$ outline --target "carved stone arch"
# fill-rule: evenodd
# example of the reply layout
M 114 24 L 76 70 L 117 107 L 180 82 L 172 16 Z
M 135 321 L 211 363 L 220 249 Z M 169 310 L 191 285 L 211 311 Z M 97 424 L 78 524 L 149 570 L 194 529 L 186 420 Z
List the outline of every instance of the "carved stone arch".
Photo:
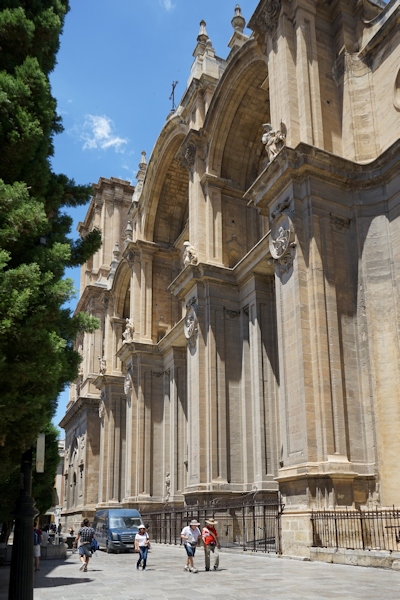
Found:
M 270 121 L 268 71 L 265 56 L 255 41 L 251 40 L 247 44 L 247 50 L 243 49 L 229 64 L 215 92 L 204 127 L 211 142 L 208 157 L 208 171 L 233 182 L 235 186 L 244 191 L 253 183 L 261 170 L 265 151 L 261 140 L 263 132 L 262 124 Z
M 189 175 L 187 171 L 180 163 L 177 154 L 186 134 L 186 128 L 178 120 L 171 124 L 172 119 L 166 126 L 158 139 L 150 160 L 146 176 L 143 192 L 144 199 L 143 204 L 144 222 L 143 227 L 144 239 L 158 243 L 166 247 L 173 245 L 185 226 L 188 214 L 188 197 Z

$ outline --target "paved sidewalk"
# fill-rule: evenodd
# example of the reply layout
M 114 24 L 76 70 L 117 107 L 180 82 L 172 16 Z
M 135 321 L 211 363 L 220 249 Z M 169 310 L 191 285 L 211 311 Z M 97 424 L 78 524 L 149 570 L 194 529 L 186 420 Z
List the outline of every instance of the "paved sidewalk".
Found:
M 153 545 L 149 557 L 147 572 L 137 571 L 135 567 L 137 555 L 129 554 L 116 555 L 99 552 L 91 559 L 87 573 L 80 572 L 78 554 L 69 555 L 66 561 L 42 561 L 40 571 L 35 574 L 34 600 L 153 600 L 214 599 L 235 600 L 239 599 L 290 600 L 325 600 L 329 599 L 352 600 L 400 600 L 400 573 L 388 570 L 307 562 L 247 553 L 237 554 L 221 551 L 221 572 L 204 572 L 204 554 L 201 548 L 197 549 L 195 564 L 201 570 L 196 574 L 184 572 L 185 554 L 183 547 L 169 547 Z M 7 593 L 9 567 L 0 567 L 0 600 L 7 600 Z

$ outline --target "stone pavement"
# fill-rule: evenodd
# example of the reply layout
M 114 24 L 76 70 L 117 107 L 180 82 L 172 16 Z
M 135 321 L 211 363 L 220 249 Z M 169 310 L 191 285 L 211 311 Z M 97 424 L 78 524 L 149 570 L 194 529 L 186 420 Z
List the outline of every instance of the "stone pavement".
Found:
M 321 600 L 329 599 L 352 600 L 400 600 L 400 573 L 388 570 L 310 562 L 249 553 L 239 554 L 221 550 L 221 571 L 205 573 L 204 568 L 204 554 L 201 548 L 197 549 L 195 565 L 203 570 L 196 574 L 184 572 L 185 554 L 183 547 L 167 547 L 153 544 L 149 557 L 147 572 L 137 571 L 135 567 L 137 555 L 127 554 L 118 555 L 101 552 L 91 559 L 87 573 L 80 572 L 78 554 L 69 554 L 66 561 L 52 560 L 42 561 L 40 572 L 35 574 L 34 600 L 152 600 L 210 599 L 223 598 L 227 600 L 247 599 L 282 600 Z M 0 567 L 0 600 L 7 600 L 7 592 L 9 567 Z

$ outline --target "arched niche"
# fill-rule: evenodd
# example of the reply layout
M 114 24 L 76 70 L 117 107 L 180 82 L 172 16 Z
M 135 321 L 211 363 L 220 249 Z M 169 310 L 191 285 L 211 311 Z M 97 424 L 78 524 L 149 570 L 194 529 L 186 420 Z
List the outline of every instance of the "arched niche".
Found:
M 213 96 L 204 126 L 205 136 L 209 143 L 208 160 L 208 171 L 225 181 L 221 194 L 222 250 L 222 263 L 231 269 L 243 258 L 267 231 L 266 218 L 259 215 L 257 210 L 249 206 L 243 195 L 252 184 L 269 161 L 262 142 L 263 124 L 270 121 L 270 112 L 268 71 L 265 57 L 254 40 L 250 40 L 229 63 Z
M 143 190 L 143 206 L 144 222 L 143 231 L 145 240 L 157 243 L 163 247 L 172 246 L 184 228 L 188 217 L 188 196 L 189 176 L 187 171 L 180 163 L 176 156 L 186 134 L 185 126 L 181 124 L 178 116 L 169 120 L 158 138 L 149 163 Z
M 124 259 L 118 266 L 113 280 L 112 291 L 114 295 L 114 316 L 116 317 L 125 319 L 130 317 L 129 311 L 130 309 L 130 296 L 131 274 L 131 270 L 127 262 Z M 128 315 L 126 313 L 128 309 Z
M 183 168 L 177 159 L 173 158 L 170 163 L 163 179 L 154 227 L 153 241 L 161 245 L 172 246 L 175 241 L 183 230 L 188 218 L 188 188 L 189 182 L 187 169 Z
M 265 151 L 261 140 L 263 132 L 262 125 L 270 120 L 269 84 L 266 60 L 255 41 L 251 40 L 246 45 L 229 64 L 213 97 L 204 127 L 210 140 L 209 159 L 209 169 L 212 173 L 230 181 L 244 192 L 254 182 L 265 162 Z

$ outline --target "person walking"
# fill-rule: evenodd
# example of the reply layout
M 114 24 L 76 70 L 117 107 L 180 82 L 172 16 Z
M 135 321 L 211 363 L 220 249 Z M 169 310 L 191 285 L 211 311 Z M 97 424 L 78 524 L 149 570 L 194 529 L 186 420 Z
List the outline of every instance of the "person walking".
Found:
M 194 560 L 195 552 L 201 533 L 199 527 L 200 523 L 196 520 L 192 520 L 189 525 L 183 528 L 181 532 L 181 538 L 183 541 L 187 555 L 187 560 L 185 565 L 184 570 L 194 573 L 197 573 L 198 571 L 194 566 Z
M 202 540 L 204 545 L 205 559 L 205 570 L 210 572 L 210 553 L 212 552 L 214 555 L 214 571 L 219 571 L 219 553 L 220 545 L 217 532 L 215 527 L 218 523 L 213 517 L 205 521 L 205 526 L 202 530 Z
M 140 524 L 138 528 L 138 532 L 135 537 L 135 549 L 139 554 L 139 558 L 137 562 L 136 568 L 138 571 L 143 560 L 142 571 L 146 570 L 147 558 L 150 543 L 150 539 L 145 526 L 146 525 Z
M 40 569 L 41 544 L 42 538 L 42 531 L 38 528 L 36 523 L 36 527 L 34 527 L 34 537 L 33 541 L 34 547 L 34 553 L 35 571 L 39 571 Z
M 95 533 L 94 529 L 90 525 L 89 519 L 85 518 L 82 523 L 82 525 L 78 532 L 75 542 L 78 545 L 80 561 L 82 563 L 79 569 L 81 571 L 87 572 L 90 557 L 92 556 L 91 549 L 91 542 L 95 537 Z

